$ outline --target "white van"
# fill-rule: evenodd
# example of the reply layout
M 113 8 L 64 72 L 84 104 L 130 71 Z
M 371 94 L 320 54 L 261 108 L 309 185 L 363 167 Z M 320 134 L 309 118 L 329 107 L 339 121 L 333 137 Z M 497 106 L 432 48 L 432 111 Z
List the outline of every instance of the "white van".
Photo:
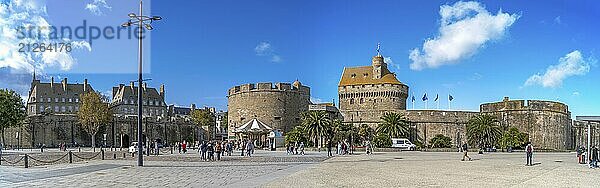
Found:
M 405 138 L 392 138 L 392 147 L 395 148 L 399 148 L 403 150 L 414 150 L 416 149 L 416 145 L 411 143 L 410 140 L 409 140 Z

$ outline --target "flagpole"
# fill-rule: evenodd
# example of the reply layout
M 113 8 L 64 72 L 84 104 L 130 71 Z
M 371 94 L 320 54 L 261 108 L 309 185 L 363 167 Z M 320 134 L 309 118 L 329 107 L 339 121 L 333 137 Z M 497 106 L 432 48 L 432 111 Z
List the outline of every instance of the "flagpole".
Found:
M 413 94 L 411 101 L 412 101 L 412 108 L 414 111 L 415 107 L 415 100 L 414 91 Z

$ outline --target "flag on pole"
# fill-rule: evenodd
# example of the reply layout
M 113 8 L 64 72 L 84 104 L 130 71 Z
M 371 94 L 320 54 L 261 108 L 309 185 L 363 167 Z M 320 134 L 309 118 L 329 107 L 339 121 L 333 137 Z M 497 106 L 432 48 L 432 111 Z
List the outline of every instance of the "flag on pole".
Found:
M 427 93 L 425 93 L 422 99 L 423 101 L 427 101 L 428 100 L 427 95 Z
M 415 96 L 413 94 L 412 98 L 412 102 L 416 101 L 415 100 Z
M 454 99 L 452 95 L 449 95 L 449 101 L 452 101 Z
M 434 101 L 438 101 L 439 97 L 438 93 L 437 95 L 436 93 L 436 99 L 435 97 Z

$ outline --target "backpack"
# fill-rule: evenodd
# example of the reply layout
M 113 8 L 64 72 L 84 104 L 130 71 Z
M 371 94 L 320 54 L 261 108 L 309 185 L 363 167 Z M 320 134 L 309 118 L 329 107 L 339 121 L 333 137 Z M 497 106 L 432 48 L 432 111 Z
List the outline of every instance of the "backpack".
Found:
M 530 145 L 528 145 L 526 149 L 528 153 L 529 152 L 532 152 L 532 146 Z

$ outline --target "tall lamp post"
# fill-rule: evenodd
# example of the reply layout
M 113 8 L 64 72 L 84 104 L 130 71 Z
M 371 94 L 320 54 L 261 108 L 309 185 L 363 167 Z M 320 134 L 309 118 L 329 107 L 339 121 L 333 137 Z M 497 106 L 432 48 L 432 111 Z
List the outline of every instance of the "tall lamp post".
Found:
M 138 166 L 143 166 L 143 147 L 141 143 L 142 139 L 142 93 L 143 91 L 141 86 L 143 81 L 142 68 L 142 47 L 143 49 L 142 42 L 142 37 L 144 28 L 148 30 L 152 30 L 153 29 L 150 24 L 154 21 L 161 20 L 162 18 L 158 16 L 153 16 L 151 17 L 143 15 L 143 10 L 142 1 L 140 0 L 139 11 L 139 15 L 132 13 L 128 14 L 129 18 L 129 21 L 121 25 L 124 27 L 128 27 L 133 25 L 137 25 L 138 29 L 138 39 L 139 43 L 138 50 L 139 60 L 138 69 L 139 73 L 138 78 L 138 114 L 137 118 L 138 128 L 137 132 L 138 142 Z

